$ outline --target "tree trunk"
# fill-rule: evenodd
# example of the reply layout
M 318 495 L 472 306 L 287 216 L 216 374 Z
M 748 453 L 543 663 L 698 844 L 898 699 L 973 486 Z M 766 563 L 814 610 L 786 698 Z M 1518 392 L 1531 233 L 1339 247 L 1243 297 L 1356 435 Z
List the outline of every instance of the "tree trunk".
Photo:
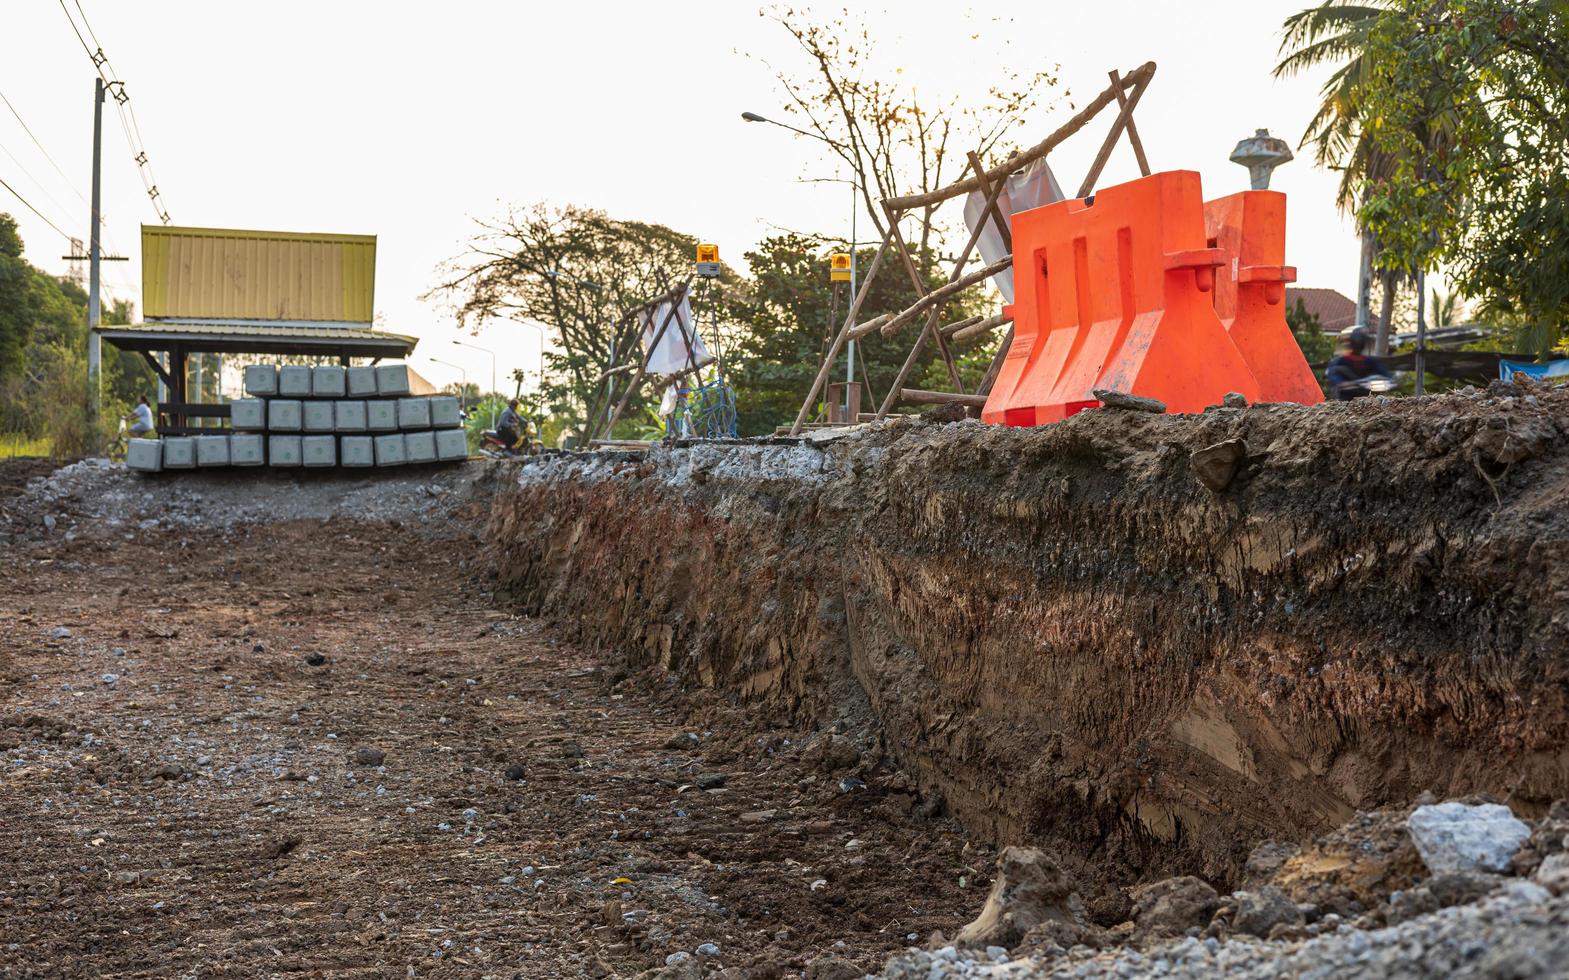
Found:
M 1391 325 L 1396 288 L 1398 283 L 1397 273 L 1385 270 L 1381 275 L 1383 290 L 1380 315 L 1375 337 L 1374 353 L 1379 356 L 1388 355 L 1392 331 Z

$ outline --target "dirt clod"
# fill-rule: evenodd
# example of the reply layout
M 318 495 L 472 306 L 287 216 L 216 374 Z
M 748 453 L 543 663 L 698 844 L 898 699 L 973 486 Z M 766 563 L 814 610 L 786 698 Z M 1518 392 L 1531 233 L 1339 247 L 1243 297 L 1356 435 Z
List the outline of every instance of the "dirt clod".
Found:
M 999 856 L 996 876 L 980 914 L 960 930 L 955 941 L 957 945 L 1014 947 L 1023 941 L 1028 933 L 1048 934 L 1051 939 L 1073 945 L 1085 930 L 1086 923 L 1083 906 L 1070 881 L 1055 861 L 1040 850 L 1008 846 Z

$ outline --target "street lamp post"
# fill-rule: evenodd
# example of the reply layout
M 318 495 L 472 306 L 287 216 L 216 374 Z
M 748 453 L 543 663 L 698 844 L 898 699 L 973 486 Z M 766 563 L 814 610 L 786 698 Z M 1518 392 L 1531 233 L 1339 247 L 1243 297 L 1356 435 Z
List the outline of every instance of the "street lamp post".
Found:
M 844 181 L 852 186 L 852 199 L 850 249 L 851 262 L 849 290 L 852 304 L 857 293 L 857 218 L 862 190 L 857 180 Z M 843 144 L 817 133 L 806 131 L 746 110 L 741 115 L 744 121 L 766 123 L 781 127 L 797 134 L 823 142 L 844 152 L 850 152 Z M 856 341 L 852 338 L 846 343 L 847 357 L 846 418 L 850 409 L 849 387 L 855 380 Z M 857 420 L 849 419 L 852 424 Z
M 462 365 L 433 358 L 429 358 L 433 363 L 438 364 L 459 370 L 460 374 L 460 406 L 466 394 L 466 370 Z
M 454 339 L 452 344 L 477 350 L 486 353 L 490 356 L 492 369 L 491 373 L 492 379 L 492 396 L 496 396 L 496 356 L 494 350 Z M 491 412 L 491 430 L 495 429 L 497 416 L 496 405 L 493 400 Z

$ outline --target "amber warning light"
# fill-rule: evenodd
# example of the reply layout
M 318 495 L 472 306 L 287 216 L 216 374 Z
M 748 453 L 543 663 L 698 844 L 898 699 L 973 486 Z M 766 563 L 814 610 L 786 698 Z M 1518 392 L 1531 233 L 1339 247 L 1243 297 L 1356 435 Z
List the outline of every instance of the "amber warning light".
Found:
M 696 249 L 696 275 L 703 277 L 716 277 L 720 275 L 719 249 L 717 245 L 711 244 L 699 244 Z
M 833 253 L 830 258 L 830 280 L 836 282 L 843 281 L 849 281 L 851 276 L 851 256 L 847 253 Z

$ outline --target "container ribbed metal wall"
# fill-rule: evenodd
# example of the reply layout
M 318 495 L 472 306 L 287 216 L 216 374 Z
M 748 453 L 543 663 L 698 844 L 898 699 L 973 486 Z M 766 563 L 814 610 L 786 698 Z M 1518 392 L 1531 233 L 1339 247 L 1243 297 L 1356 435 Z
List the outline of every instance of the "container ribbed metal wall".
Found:
M 372 236 L 153 226 L 142 226 L 143 316 L 151 318 L 185 318 L 369 323 L 373 317 L 376 238 Z

